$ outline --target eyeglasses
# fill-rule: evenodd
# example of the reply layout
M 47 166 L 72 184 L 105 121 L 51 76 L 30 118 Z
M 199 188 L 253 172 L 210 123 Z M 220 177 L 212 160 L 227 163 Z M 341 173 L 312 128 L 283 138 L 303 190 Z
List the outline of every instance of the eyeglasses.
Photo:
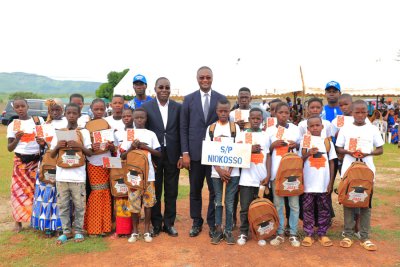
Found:
M 210 76 L 199 76 L 198 79 L 201 80 L 210 80 L 213 78 Z
M 157 89 L 164 90 L 162 89 L 169 90 L 170 90 L 170 86 L 165 86 L 161 85 L 157 87 L 159 88 Z

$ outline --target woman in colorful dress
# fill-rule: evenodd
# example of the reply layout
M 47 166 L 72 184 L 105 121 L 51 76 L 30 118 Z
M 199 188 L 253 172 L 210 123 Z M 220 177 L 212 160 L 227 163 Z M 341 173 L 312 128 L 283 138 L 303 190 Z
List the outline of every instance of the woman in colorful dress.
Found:
M 31 226 L 35 229 L 45 232 L 46 237 L 51 237 L 56 233 L 62 231 L 62 224 L 59 215 L 59 209 L 57 205 L 57 190 L 55 184 L 46 183 L 39 180 L 39 170 L 36 176 L 35 192 L 31 222 Z M 59 129 L 66 128 L 68 123 L 66 119 L 63 115 L 63 102 L 59 99 L 50 99 L 45 102 L 48 107 L 48 117 L 45 124 L 52 126 L 43 131 L 43 138 L 38 138 L 40 143 L 44 144 L 46 149 L 49 149 L 51 141 L 55 133 L 55 130 Z

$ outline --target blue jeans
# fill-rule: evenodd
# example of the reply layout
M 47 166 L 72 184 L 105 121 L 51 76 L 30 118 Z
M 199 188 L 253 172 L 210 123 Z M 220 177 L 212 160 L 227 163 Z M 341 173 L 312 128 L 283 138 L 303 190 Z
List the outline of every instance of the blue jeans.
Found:
M 236 177 L 231 177 L 230 181 L 226 184 L 225 205 L 226 219 L 225 228 L 225 232 L 231 232 L 233 225 L 233 206 L 235 195 L 238 189 L 239 180 L 240 176 L 234 176 Z M 215 193 L 215 225 L 222 225 L 222 213 L 223 212 L 222 201 L 223 181 L 219 178 L 212 178 L 213 185 Z
M 300 209 L 299 202 L 299 196 L 291 196 L 293 197 L 288 197 L 290 210 L 289 224 L 290 230 L 290 235 L 297 235 L 297 232 Z M 283 212 L 284 202 L 284 197 L 277 196 L 275 193 L 275 179 L 272 183 L 273 196 L 274 204 L 277 209 L 278 214 L 279 218 L 279 225 L 277 233 L 278 235 L 282 235 L 284 233 L 284 229 L 285 217 Z

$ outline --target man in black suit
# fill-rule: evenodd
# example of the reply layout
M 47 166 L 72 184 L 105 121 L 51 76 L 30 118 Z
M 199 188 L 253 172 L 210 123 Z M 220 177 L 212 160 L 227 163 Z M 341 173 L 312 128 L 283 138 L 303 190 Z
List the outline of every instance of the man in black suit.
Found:
M 206 177 L 209 193 L 209 202 L 207 216 L 207 222 L 210 228 L 210 238 L 215 230 L 215 215 L 214 192 L 211 179 L 211 166 L 201 165 L 202 142 L 205 137 L 207 126 L 213 123 L 218 119 L 215 111 L 217 102 L 221 99 L 226 99 L 226 97 L 211 89 L 213 78 L 212 70 L 208 67 L 204 66 L 197 71 L 197 79 L 200 89 L 188 95 L 184 98 L 181 114 L 180 137 L 181 135 L 181 148 L 183 159 L 183 166 L 189 170 L 190 192 L 190 215 L 193 220 L 192 227 L 189 234 L 192 237 L 196 237 L 202 231 L 203 219 L 201 215 L 202 205 L 202 190 L 204 182 L 204 177 Z
M 155 87 L 156 98 L 141 105 L 147 112 L 148 118 L 146 128 L 155 133 L 161 146 L 162 156 L 159 158 L 155 158 L 156 169 L 155 186 L 156 196 L 157 202 L 153 208 L 151 217 L 153 228 L 153 235 L 157 236 L 162 230 L 171 236 L 176 237 L 178 233 L 174 226 L 176 215 L 176 203 L 178 192 L 178 187 L 180 168 L 182 168 L 182 163 L 180 147 L 180 114 L 182 105 L 168 98 L 171 92 L 169 79 L 162 77 L 157 79 Z M 162 216 L 161 207 L 161 197 L 164 185 L 164 198 L 165 206 L 164 217 Z

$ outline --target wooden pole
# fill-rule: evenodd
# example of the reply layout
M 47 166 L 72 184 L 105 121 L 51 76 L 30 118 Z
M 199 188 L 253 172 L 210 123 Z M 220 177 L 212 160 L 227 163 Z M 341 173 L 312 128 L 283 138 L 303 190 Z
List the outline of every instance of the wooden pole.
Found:
M 226 188 L 226 182 L 223 182 L 223 186 L 222 197 L 222 206 L 224 207 L 225 206 L 225 202 Z
M 307 109 L 305 107 L 305 90 L 306 88 L 303 75 L 302 68 L 300 64 L 300 70 L 302 85 L 302 97 L 303 113 L 303 117 L 306 118 L 306 111 Z

